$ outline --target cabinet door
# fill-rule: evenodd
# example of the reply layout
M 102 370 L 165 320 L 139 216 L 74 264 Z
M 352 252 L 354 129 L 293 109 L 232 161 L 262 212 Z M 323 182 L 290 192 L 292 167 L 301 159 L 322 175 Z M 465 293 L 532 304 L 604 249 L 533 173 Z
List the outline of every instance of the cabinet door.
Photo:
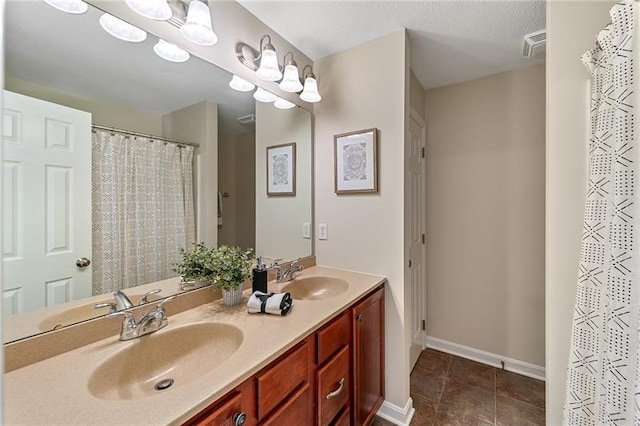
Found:
M 204 410 L 186 423 L 184 425 L 197 426 L 252 426 L 257 424 L 257 420 L 255 417 L 255 389 L 253 385 L 252 380 L 248 380 L 222 398 L 222 402 L 217 402 Z
M 384 288 L 380 288 L 354 307 L 352 311 L 354 386 L 354 407 L 353 412 L 354 424 L 359 425 L 369 424 L 372 420 L 384 399 Z
M 307 426 L 313 425 L 313 405 L 312 394 L 310 386 L 306 384 L 285 402 L 285 404 L 279 409 L 268 419 L 260 424 L 263 426 L 273 426 L 294 425 Z

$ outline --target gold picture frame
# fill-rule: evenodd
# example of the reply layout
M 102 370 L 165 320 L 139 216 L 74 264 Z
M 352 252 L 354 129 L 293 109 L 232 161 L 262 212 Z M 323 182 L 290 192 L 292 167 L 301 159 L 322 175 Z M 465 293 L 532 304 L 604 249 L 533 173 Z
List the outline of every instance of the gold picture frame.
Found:
M 378 193 L 377 136 L 378 128 L 372 128 L 334 135 L 334 185 L 336 194 Z

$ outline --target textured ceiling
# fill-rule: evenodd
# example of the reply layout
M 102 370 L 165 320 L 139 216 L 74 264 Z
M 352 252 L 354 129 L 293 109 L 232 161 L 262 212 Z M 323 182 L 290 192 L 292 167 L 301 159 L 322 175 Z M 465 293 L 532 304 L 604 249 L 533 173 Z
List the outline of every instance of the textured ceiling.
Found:
M 235 118 L 255 112 L 255 103 L 250 94 L 237 92 L 227 87 L 232 74 L 194 56 L 184 63 L 170 63 L 158 57 L 152 50 L 157 39 L 150 35 L 143 43 L 128 43 L 111 37 L 100 26 L 98 20 L 102 13 L 91 6 L 86 14 L 72 15 L 60 12 L 41 1 L 27 1 L 9 0 L 6 5 L 5 26 L 6 41 L 5 46 L 6 75 L 91 99 L 97 99 L 114 104 L 125 105 L 137 110 L 162 115 L 207 100 L 218 103 L 220 125 L 230 132 L 247 130 L 236 122 Z
M 411 43 L 411 67 L 425 89 L 471 80 L 500 72 L 521 68 L 544 62 L 544 48 L 536 48 L 534 58 L 526 59 L 521 57 L 523 35 L 545 28 L 545 0 L 529 1 L 521 0 L 499 1 L 472 0 L 456 1 L 342 1 L 310 0 L 280 1 L 266 0 L 238 0 L 242 5 L 308 56 L 314 60 L 345 50 L 403 28 L 408 30 Z

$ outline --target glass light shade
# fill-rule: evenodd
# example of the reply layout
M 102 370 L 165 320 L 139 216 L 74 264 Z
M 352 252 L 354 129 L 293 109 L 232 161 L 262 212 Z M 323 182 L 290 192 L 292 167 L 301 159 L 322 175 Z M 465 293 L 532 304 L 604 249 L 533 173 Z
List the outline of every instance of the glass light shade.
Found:
M 296 105 L 282 98 L 278 97 L 274 102 L 274 106 L 277 108 L 282 109 L 289 109 L 295 107 Z
M 189 53 L 173 44 L 167 42 L 161 39 L 157 43 L 153 48 L 155 53 L 162 58 L 168 61 L 175 62 L 183 62 L 187 61 L 190 57 Z
M 229 87 L 237 91 L 244 92 L 252 91 L 255 87 L 256 86 L 252 83 L 247 81 L 235 75 L 233 75 L 232 79 L 229 83 Z
M 110 35 L 124 41 L 133 42 L 141 42 L 145 40 L 147 36 L 147 33 L 139 28 L 109 14 L 105 13 L 100 17 L 99 22 L 102 28 Z
M 302 93 L 300 94 L 300 98 L 304 101 L 312 103 L 318 102 L 322 99 L 318 91 L 316 78 L 311 77 L 307 77 L 305 80 L 304 89 Z
M 253 96 L 257 101 L 269 103 L 276 101 L 278 98 L 276 95 L 263 89 L 259 87 L 256 91 Z
M 304 88 L 300 81 L 297 66 L 290 64 L 285 67 L 284 76 L 282 80 L 279 85 L 279 88 L 284 91 L 294 93 L 299 92 Z
M 172 11 L 166 0 L 126 0 L 126 4 L 133 10 L 144 17 L 155 20 L 168 20 L 172 15 Z
M 277 81 L 282 78 L 282 74 L 279 68 L 278 62 L 275 50 L 268 49 L 264 49 L 261 56 L 260 65 L 256 72 L 256 76 L 261 79 L 267 81 Z
M 88 5 L 84 1 L 80 0 L 43 0 L 48 4 L 53 7 L 61 11 L 72 14 L 80 14 L 85 13 L 88 9 Z
M 180 31 L 185 38 L 194 43 L 199 45 L 208 46 L 214 45 L 218 40 L 217 35 L 213 32 L 210 12 L 208 6 L 199 0 L 193 0 L 189 5 L 186 21 L 180 28 Z

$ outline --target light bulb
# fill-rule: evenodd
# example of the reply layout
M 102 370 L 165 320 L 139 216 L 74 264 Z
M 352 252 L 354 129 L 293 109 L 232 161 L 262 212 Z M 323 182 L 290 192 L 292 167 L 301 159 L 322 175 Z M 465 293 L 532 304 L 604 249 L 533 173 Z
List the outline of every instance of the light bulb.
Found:
M 175 62 L 184 62 L 188 60 L 190 56 L 189 53 L 173 44 L 167 42 L 161 39 L 157 43 L 153 48 L 155 53 L 162 58 L 168 61 Z
M 252 83 L 247 81 L 235 75 L 233 75 L 232 79 L 229 83 L 229 87 L 237 91 L 244 92 L 252 91 L 255 87 L 256 86 Z
M 282 109 L 289 109 L 295 107 L 296 105 L 282 98 L 278 97 L 274 102 L 274 106 L 277 108 Z
M 48 4 L 53 7 L 61 11 L 72 14 L 81 14 L 85 13 L 88 9 L 88 5 L 84 1 L 80 0 L 43 0 Z
M 293 93 L 300 92 L 303 88 L 299 78 L 297 65 L 290 64 L 285 67 L 284 76 L 282 80 L 279 85 L 279 88 L 284 91 Z
M 322 99 L 318 91 L 316 78 L 311 77 L 307 77 L 305 80 L 304 89 L 302 93 L 300 94 L 300 98 L 304 101 L 312 103 L 318 102 Z
M 193 0 L 189 5 L 186 21 L 180 28 L 180 31 L 186 39 L 198 45 L 209 46 L 214 45 L 219 40 L 212 29 L 212 25 L 210 11 L 208 6 L 199 0 Z
M 100 17 L 99 22 L 102 28 L 110 35 L 124 41 L 133 42 L 141 42 L 145 40 L 147 36 L 147 33 L 139 28 L 109 14 L 105 13 Z
M 172 16 L 172 11 L 166 0 L 126 0 L 126 4 L 137 13 L 147 18 L 155 20 L 169 20 Z
M 274 94 L 263 89 L 259 87 L 256 91 L 253 96 L 257 101 L 269 103 L 274 102 L 278 97 Z
M 260 66 L 256 72 L 256 76 L 261 79 L 267 81 L 277 81 L 282 78 L 282 74 L 279 68 L 278 62 L 275 50 L 273 50 L 268 47 L 262 51 L 261 55 Z

